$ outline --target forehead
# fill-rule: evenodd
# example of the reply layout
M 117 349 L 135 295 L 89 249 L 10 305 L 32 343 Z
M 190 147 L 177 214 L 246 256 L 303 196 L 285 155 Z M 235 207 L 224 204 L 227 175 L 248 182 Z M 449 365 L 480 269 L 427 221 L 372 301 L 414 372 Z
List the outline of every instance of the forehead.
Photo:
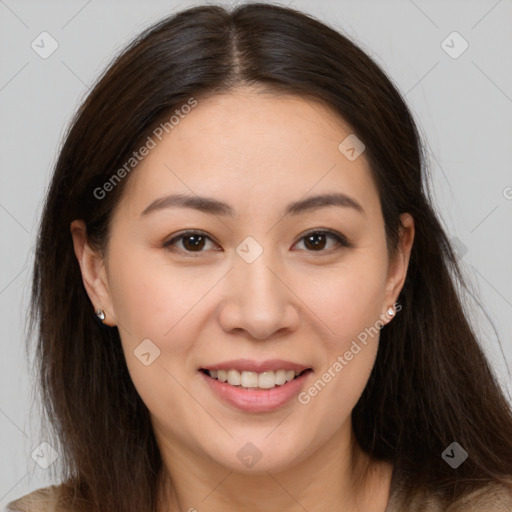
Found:
M 175 116 L 172 128 L 159 139 L 153 137 L 155 145 L 133 171 L 123 195 L 122 203 L 130 203 L 131 208 L 142 212 L 148 202 L 162 195 L 177 192 L 192 195 L 210 195 L 233 204 L 234 208 L 255 207 L 264 208 L 272 204 L 293 201 L 308 194 L 328 193 L 338 191 L 354 196 L 370 209 L 378 206 L 378 197 L 364 153 L 352 161 L 338 148 L 342 142 L 353 135 L 349 125 L 325 105 L 312 99 L 293 95 L 279 95 L 244 88 L 233 92 L 196 100 L 198 104 L 186 114 Z

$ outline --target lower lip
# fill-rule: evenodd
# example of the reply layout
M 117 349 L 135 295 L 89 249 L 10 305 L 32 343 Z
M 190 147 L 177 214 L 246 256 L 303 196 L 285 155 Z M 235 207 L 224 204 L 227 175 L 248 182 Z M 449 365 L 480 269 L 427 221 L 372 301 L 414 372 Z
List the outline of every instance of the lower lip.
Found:
M 238 409 L 249 412 L 270 412 L 278 409 L 298 395 L 304 386 L 305 381 L 312 372 L 308 371 L 295 379 L 283 385 L 268 389 L 255 388 L 247 389 L 238 388 L 231 385 L 213 378 L 200 371 L 200 373 L 206 381 L 212 391 L 223 400 Z

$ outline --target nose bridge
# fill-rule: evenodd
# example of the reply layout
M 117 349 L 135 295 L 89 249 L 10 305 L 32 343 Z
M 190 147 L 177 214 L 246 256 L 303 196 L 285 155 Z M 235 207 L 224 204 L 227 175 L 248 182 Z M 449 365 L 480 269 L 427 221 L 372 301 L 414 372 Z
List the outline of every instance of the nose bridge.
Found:
M 275 308 L 278 304 L 282 284 L 271 269 L 278 265 L 273 256 L 275 254 L 267 241 L 265 247 L 252 237 L 247 237 L 236 249 L 238 257 L 235 261 L 235 278 L 237 282 L 237 286 L 242 293 L 241 302 L 250 302 L 255 303 L 260 307 L 264 309 L 271 306 Z
M 285 327 L 291 328 L 297 320 L 297 314 L 290 299 L 292 294 L 277 276 L 281 273 L 281 265 L 274 256 L 274 251 L 269 247 L 265 247 L 252 237 L 248 237 L 237 246 L 233 270 L 230 274 L 228 301 L 224 308 L 224 314 L 220 316 L 226 329 L 242 328 L 258 339 L 263 339 L 269 336 L 274 332 Z

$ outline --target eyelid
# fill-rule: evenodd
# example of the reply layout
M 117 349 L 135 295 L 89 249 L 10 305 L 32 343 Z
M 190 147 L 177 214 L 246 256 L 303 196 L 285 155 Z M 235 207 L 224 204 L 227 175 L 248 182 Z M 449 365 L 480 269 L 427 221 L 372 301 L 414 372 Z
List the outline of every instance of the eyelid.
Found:
M 348 241 L 344 235 L 334 230 L 326 228 L 313 228 L 301 234 L 293 245 L 294 246 L 308 236 L 315 234 L 323 234 L 335 239 L 338 244 L 330 249 L 315 251 L 304 251 L 313 254 L 317 253 L 320 255 L 325 254 L 329 254 L 342 248 L 351 248 L 355 246 L 352 243 Z M 180 240 L 188 235 L 199 235 L 217 244 L 217 242 L 207 233 L 199 229 L 189 229 L 178 233 L 172 236 L 172 238 L 164 242 L 162 246 L 173 252 L 180 252 L 193 257 L 207 251 L 187 251 L 183 250 L 173 251 L 170 247 Z

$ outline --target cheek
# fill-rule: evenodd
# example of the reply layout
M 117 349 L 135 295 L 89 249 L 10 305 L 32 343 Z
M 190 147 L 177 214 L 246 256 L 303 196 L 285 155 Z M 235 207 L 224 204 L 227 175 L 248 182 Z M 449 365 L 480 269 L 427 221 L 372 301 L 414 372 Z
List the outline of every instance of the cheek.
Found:
M 148 251 L 130 247 L 122 252 L 111 250 L 110 281 L 113 304 L 128 369 L 133 382 L 140 396 L 151 412 L 163 418 L 167 417 L 170 409 L 179 417 L 185 418 L 188 413 L 187 396 L 181 385 L 186 379 L 189 359 L 195 348 L 193 340 L 197 338 L 202 327 L 200 318 L 202 299 L 224 273 L 215 271 L 203 276 L 201 270 L 195 273 L 162 263 L 161 258 L 150 259 Z M 150 353 L 146 359 L 147 365 L 143 363 L 145 353 Z
M 321 324 L 323 333 L 322 337 L 332 350 L 340 351 L 348 350 L 351 340 L 357 338 L 360 333 L 375 326 L 381 318 L 383 311 L 383 303 L 385 296 L 386 272 L 386 261 L 369 253 L 354 255 L 341 265 L 328 271 L 324 269 L 315 269 L 308 273 L 307 279 L 302 278 L 295 287 L 297 293 L 303 300 L 308 309 L 315 313 Z
M 308 298 L 304 301 L 310 310 L 314 312 L 319 319 L 316 327 L 322 330 L 317 336 L 321 349 L 321 361 L 314 385 L 307 393 L 304 402 L 315 399 L 318 409 L 329 408 L 334 415 L 340 417 L 349 413 L 359 398 L 366 384 L 374 364 L 377 352 L 383 311 L 382 307 L 385 293 L 386 262 L 372 255 L 355 258 L 349 263 L 328 274 L 310 275 L 297 294 Z
M 379 342 L 381 311 L 383 297 L 382 270 L 375 266 L 362 265 L 358 268 L 352 265 L 349 272 L 338 272 L 336 277 L 324 281 L 322 294 L 319 289 L 308 301 L 308 306 L 319 315 L 324 326 L 321 334 L 316 337 L 321 346 L 321 363 L 309 385 L 299 397 L 299 403 L 307 410 L 308 424 L 313 433 L 321 428 L 323 435 L 330 437 L 350 415 L 366 386 L 375 362 Z
M 173 339 L 176 343 L 175 349 L 180 349 L 179 341 L 171 335 L 178 330 L 182 324 L 187 322 L 189 313 L 198 305 L 223 274 L 222 270 L 183 269 L 177 265 L 167 264 L 161 256 L 152 259 L 148 251 L 135 248 L 117 256 L 113 252 L 113 258 L 118 262 L 112 266 L 111 287 L 113 304 L 120 330 L 125 331 L 128 337 L 138 338 Z
M 216 285 L 226 273 L 225 268 L 185 268 L 167 262 L 160 256 L 152 258 L 149 251 L 135 247 L 117 253 L 112 249 L 112 267 L 111 291 L 116 317 L 127 365 L 133 382 L 144 402 L 153 412 L 161 410 L 163 415 L 171 407 L 184 417 L 186 410 L 186 397 L 180 383 L 188 382 L 198 349 L 196 341 L 200 338 L 212 313 L 211 302 Z M 149 359 L 153 361 L 154 353 L 158 357 L 146 367 L 137 356 L 150 350 Z M 148 346 L 148 350 L 140 348 Z

